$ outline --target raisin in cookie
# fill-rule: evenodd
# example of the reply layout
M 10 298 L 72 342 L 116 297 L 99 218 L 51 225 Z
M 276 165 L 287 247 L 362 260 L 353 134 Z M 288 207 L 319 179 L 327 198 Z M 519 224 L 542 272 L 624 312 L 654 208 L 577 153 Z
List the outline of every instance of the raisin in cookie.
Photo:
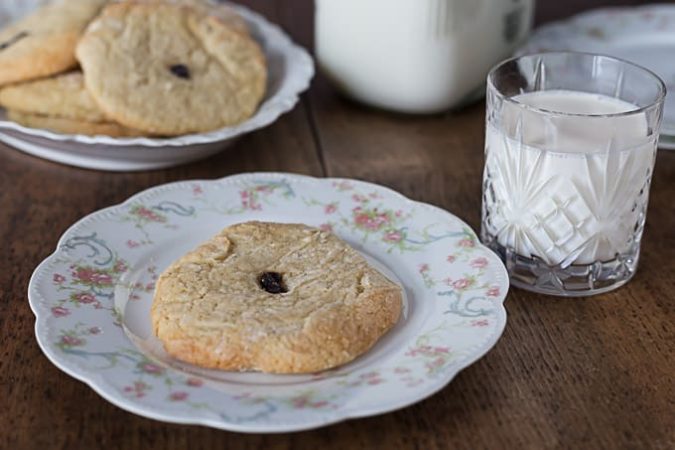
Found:
M 257 370 L 274 373 L 302 373 L 319 371 L 347 363 L 366 351 L 398 321 L 402 306 L 401 288 L 370 266 L 360 254 L 332 234 L 305 225 L 248 222 L 227 227 L 210 240 L 173 263 L 158 279 L 151 315 L 154 332 L 163 343 L 168 353 L 181 360 L 205 367 L 229 370 Z
M 97 15 L 107 0 L 55 0 L 40 8 L 33 13 L 0 31 L 0 85 L 43 77 L 65 71 L 76 66 L 74 51 L 79 38 L 89 22 Z
M 9 110 L 7 114 L 9 120 L 30 128 L 34 128 L 45 129 L 64 134 L 78 134 L 94 136 L 127 137 L 133 137 L 145 135 L 140 130 L 134 130 L 112 122 L 89 122 L 80 120 L 26 113 L 18 111 Z
M 85 88 L 82 72 L 72 72 L 51 78 L 42 79 L 8 86 L 0 89 L 0 105 L 8 109 L 34 115 L 52 116 L 79 121 L 99 123 L 111 121 L 103 113 Z
M 158 3 L 120 3 L 107 6 L 98 18 L 91 23 L 77 48 L 77 56 L 84 71 L 86 87 L 104 112 L 118 122 L 129 127 L 160 135 L 178 135 L 209 131 L 242 122 L 254 113 L 265 92 L 267 72 L 264 56 L 259 46 L 249 37 L 228 27 L 218 18 L 188 6 Z

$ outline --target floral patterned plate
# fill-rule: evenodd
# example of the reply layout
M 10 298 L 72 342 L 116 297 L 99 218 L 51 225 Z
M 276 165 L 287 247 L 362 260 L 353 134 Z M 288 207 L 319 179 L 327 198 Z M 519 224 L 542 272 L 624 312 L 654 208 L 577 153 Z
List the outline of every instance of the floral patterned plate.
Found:
M 675 5 L 646 5 L 638 7 L 607 8 L 586 12 L 563 21 L 545 25 L 536 31 L 518 54 L 533 53 L 554 50 L 572 50 L 606 54 L 633 62 L 652 70 L 663 79 L 669 92 L 666 98 L 661 134 L 660 148 L 675 149 Z
M 47 357 L 62 370 L 86 383 L 112 403 L 131 412 L 164 421 L 209 426 L 243 432 L 277 432 L 307 429 L 351 418 L 373 415 L 410 405 L 440 390 L 461 370 L 477 360 L 494 345 L 505 327 L 506 315 L 502 303 L 508 289 L 508 276 L 498 257 L 481 245 L 470 227 L 446 211 L 407 199 L 388 189 L 364 182 L 340 179 L 319 179 L 289 174 L 259 173 L 239 175 L 212 181 L 178 182 L 154 188 L 136 195 L 120 205 L 91 214 L 73 225 L 62 237 L 55 252 L 36 268 L 29 286 L 30 304 L 37 317 L 36 338 Z M 206 370 L 171 359 L 152 335 L 149 314 L 156 276 L 175 259 L 227 225 L 253 219 L 283 222 L 300 222 L 331 230 L 361 252 L 378 268 L 405 288 L 405 312 L 398 325 L 363 356 L 341 368 L 309 375 L 274 375 Z

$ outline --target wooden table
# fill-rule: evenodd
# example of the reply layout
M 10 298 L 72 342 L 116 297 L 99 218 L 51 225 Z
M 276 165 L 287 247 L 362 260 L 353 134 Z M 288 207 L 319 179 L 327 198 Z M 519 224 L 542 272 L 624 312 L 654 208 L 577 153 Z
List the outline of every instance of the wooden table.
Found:
M 69 448 L 163 449 L 168 448 L 287 449 L 385 449 L 500 448 L 675 449 L 675 342 L 673 306 L 675 295 L 675 151 L 659 151 L 654 177 L 640 271 L 632 282 L 618 291 L 590 299 L 553 299 L 513 289 L 506 302 L 509 317 L 506 331 L 495 348 L 435 396 L 403 410 L 372 418 L 353 420 L 314 431 L 276 435 L 244 435 L 195 426 L 171 425 L 133 415 L 109 404 L 84 384 L 62 373 L 43 356 L 34 339 L 34 318 L 26 298 L 27 283 L 35 266 L 52 252 L 62 232 L 83 215 L 120 202 L 142 189 L 174 180 L 220 177 L 246 171 L 287 171 L 323 176 L 353 177 L 381 183 L 415 199 L 447 208 L 478 229 L 484 134 L 484 105 L 480 103 L 458 112 L 428 117 L 410 117 L 367 109 L 338 97 L 319 75 L 296 109 L 268 128 L 250 135 L 222 154 L 202 162 L 169 170 L 142 173 L 118 174 L 81 170 L 37 159 L 0 145 L 0 308 L 0 449 Z M 311 0 L 275 1 L 253 0 L 245 2 L 284 26 L 300 42 L 311 47 Z M 588 7 L 609 4 L 639 4 L 640 0 L 607 2 L 582 0 L 555 2 L 549 0 L 538 5 L 537 22 L 563 17 Z

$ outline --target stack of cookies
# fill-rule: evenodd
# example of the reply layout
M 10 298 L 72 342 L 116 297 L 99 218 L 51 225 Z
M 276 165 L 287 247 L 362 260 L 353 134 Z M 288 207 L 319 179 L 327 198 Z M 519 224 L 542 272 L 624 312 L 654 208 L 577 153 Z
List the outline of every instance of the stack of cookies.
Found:
M 29 127 L 49 129 L 60 133 L 114 136 L 173 136 L 210 131 L 240 123 L 253 115 L 266 91 L 267 69 L 264 54 L 250 35 L 245 22 L 231 8 L 204 0 L 54 0 L 30 15 L 0 31 L 0 105 L 8 110 L 9 119 Z

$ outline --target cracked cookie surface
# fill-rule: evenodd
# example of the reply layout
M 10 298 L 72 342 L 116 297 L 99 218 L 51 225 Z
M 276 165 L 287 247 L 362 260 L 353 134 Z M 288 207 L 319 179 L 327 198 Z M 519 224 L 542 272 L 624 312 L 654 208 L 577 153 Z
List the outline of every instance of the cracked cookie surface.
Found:
M 80 121 L 99 123 L 111 121 L 103 113 L 85 88 L 82 72 L 76 71 L 49 78 L 11 85 L 0 89 L 0 105 L 10 110 L 20 111 L 26 114 L 49 116 Z
M 223 3 L 219 3 L 215 0 L 130 0 L 126 0 L 135 3 L 160 3 L 191 6 L 203 14 L 215 16 L 232 29 L 244 34 L 249 34 L 250 31 L 244 19 L 230 6 Z
M 75 51 L 78 40 L 89 22 L 93 19 L 107 2 L 107 0 L 55 0 L 40 8 L 31 14 L 1 30 L 0 31 L 0 85 L 34 79 L 60 73 L 76 66 Z
M 153 134 L 169 136 L 205 132 L 240 123 L 254 114 L 265 92 L 267 75 L 265 59 L 259 45 L 246 34 L 235 30 L 207 10 L 182 4 L 150 3 L 119 3 L 109 5 L 89 26 L 77 48 L 77 57 L 84 71 L 86 87 L 105 114 L 121 124 Z
M 402 306 L 402 289 L 368 264 L 364 257 L 333 234 L 299 224 L 248 222 L 227 227 L 214 237 L 172 264 L 160 277 L 157 283 L 151 314 L 154 332 L 163 343 L 167 352 L 178 359 L 205 367 L 239 371 L 256 370 L 273 373 L 305 373 L 323 370 L 347 363 L 368 350 L 398 321 Z

